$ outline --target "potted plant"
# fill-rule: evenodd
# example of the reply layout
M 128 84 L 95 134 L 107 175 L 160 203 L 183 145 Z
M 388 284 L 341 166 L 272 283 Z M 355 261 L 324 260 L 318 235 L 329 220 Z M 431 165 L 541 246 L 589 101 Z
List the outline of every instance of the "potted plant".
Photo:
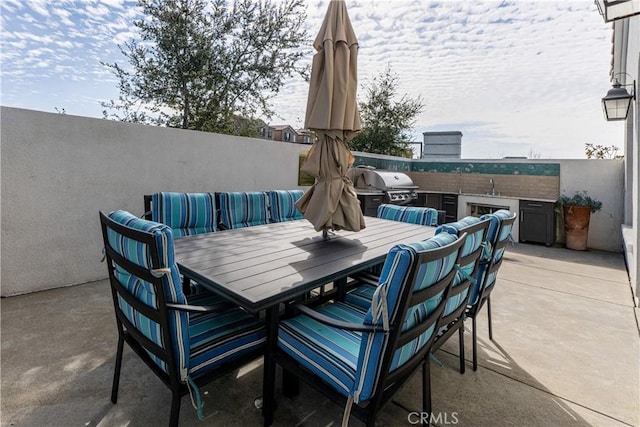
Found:
M 587 250 L 588 231 L 591 213 L 599 211 L 602 207 L 602 202 L 594 199 L 588 195 L 586 191 L 577 191 L 572 196 L 564 195 L 560 196 L 556 202 L 562 208 L 564 217 L 564 227 L 566 234 L 566 247 L 570 249 L 579 250 Z

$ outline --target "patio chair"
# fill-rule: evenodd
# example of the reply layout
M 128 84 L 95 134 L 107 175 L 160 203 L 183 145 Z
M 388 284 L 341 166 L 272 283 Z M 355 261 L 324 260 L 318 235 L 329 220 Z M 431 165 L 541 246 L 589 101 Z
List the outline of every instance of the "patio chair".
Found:
M 269 197 L 271 220 L 273 222 L 279 222 L 303 219 L 303 215 L 297 208 L 295 204 L 305 193 L 301 190 L 273 190 L 268 193 Z
M 466 239 L 461 252 L 459 266 L 450 291 L 439 330 L 434 340 L 432 352 L 440 348 L 457 330 L 459 335 L 459 349 L 460 373 L 464 373 L 465 369 L 464 348 L 464 314 L 467 307 L 470 287 L 475 284 L 477 275 L 484 250 L 486 236 L 489 225 L 489 219 L 484 220 L 469 216 L 460 221 L 439 226 L 436 230 L 436 236 L 444 232 L 458 236 L 467 235 Z M 376 289 L 379 278 L 375 273 L 365 272 L 355 276 L 353 289 L 346 294 L 345 301 L 366 309 L 371 305 L 371 301 Z
M 382 204 L 378 206 L 377 213 L 377 217 L 379 218 L 421 225 L 436 226 L 438 219 L 438 213 L 436 209 L 424 207 L 403 206 L 388 204 Z
M 208 293 L 186 298 L 180 285 L 180 276 L 174 258 L 173 234 L 169 226 L 138 218 L 128 212 L 116 211 L 106 215 L 100 211 L 101 224 L 118 331 L 118 342 L 111 398 L 113 404 L 117 402 L 124 343 L 128 344 L 141 359 L 162 381 L 172 391 L 170 426 L 178 425 L 181 397 L 191 393 L 195 398 L 199 418 L 202 414 L 199 387 L 263 355 L 266 338 L 265 327 L 258 319 L 212 293 Z
M 311 309 L 303 305 L 296 306 L 301 314 L 281 322 L 278 329 L 278 342 L 272 359 L 287 372 L 314 386 L 333 400 L 346 405 L 342 425 L 347 425 L 351 413 L 373 427 L 378 412 L 406 382 L 418 368 L 422 366 L 423 411 L 431 413 L 429 358 L 425 356 L 429 353 L 453 278 L 464 238 L 443 233 L 426 241 L 392 248 L 386 258 L 379 285 L 373 297 L 373 302 L 367 310 L 345 302 L 334 301 Z M 273 383 L 265 389 L 273 389 Z
M 268 198 L 266 192 L 221 192 L 216 194 L 219 202 L 221 227 L 225 229 L 234 229 L 266 224 L 269 222 Z
M 480 264 L 485 251 L 487 231 L 490 223 L 489 219 L 484 219 L 468 216 L 459 221 L 439 226 L 436 230 L 436 235 L 444 232 L 458 236 L 466 235 L 466 239 L 462 249 L 458 270 L 448 297 L 439 332 L 434 341 L 432 353 L 439 349 L 457 330 L 459 337 L 459 351 L 460 373 L 465 373 L 464 327 L 465 311 L 468 304 L 470 289 L 476 284 Z
M 469 302 L 464 315 L 472 319 L 473 370 L 477 370 L 477 330 L 476 319 L 477 315 L 486 303 L 487 308 L 489 339 L 493 339 L 492 331 L 491 308 L 490 296 L 494 288 L 499 268 L 502 264 L 503 257 L 517 215 L 508 210 L 501 209 L 494 213 L 481 216 L 481 220 L 490 219 L 490 224 L 487 233 L 486 255 L 480 264 L 475 285 L 470 289 Z
M 172 230 L 175 239 L 183 236 L 217 231 L 217 221 L 215 197 L 213 193 L 191 193 L 169 192 L 158 192 L 151 195 L 151 220 L 157 222 L 168 225 Z

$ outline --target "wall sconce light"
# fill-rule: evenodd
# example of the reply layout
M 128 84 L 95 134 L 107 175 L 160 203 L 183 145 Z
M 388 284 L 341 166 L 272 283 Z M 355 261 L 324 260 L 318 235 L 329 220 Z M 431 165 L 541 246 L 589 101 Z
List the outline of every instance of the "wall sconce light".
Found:
M 613 88 L 609 90 L 607 94 L 602 100 L 602 105 L 606 120 L 611 121 L 626 120 L 633 99 L 635 99 L 635 79 L 632 84 L 625 85 L 621 85 L 616 78 L 613 84 Z M 623 86 L 632 86 L 632 92 L 630 95 Z
M 599 12 L 603 17 L 605 22 L 609 22 L 629 17 L 640 14 L 640 0 L 594 0 Z

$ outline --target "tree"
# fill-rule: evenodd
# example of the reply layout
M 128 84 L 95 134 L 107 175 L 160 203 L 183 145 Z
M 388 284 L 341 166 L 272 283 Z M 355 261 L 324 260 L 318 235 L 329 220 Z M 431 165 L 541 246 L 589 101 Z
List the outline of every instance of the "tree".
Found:
M 389 64 L 386 69 L 374 78 L 370 85 L 366 88 L 367 100 L 359 103 L 362 123 L 362 131 L 350 142 L 352 150 L 412 158 L 413 152 L 410 145 L 411 137 L 409 132 L 415 121 L 415 117 L 420 113 L 424 106 L 420 97 L 412 99 L 406 94 L 401 97 L 399 101 L 395 101 L 398 81 L 398 75 L 392 71 Z
M 246 126 L 241 130 L 236 128 L 237 123 L 261 114 L 269 119 L 273 113 L 269 103 L 288 78 L 296 74 L 305 75 L 307 68 L 299 67 L 298 62 L 306 53 L 299 46 L 308 39 L 302 25 L 306 17 L 303 0 L 285 0 L 275 3 L 270 0 L 235 0 L 232 7 L 226 7 L 226 0 L 137 0 L 145 16 L 133 22 L 138 31 L 140 40 L 133 39 L 118 47 L 130 64 L 126 68 L 117 63 L 103 63 L 117 76 L 120 95 L 118 101 L 103 102 L 102 106 L 113 111 L 103 113 L 105 118 L 182 128 L 233 134 L 246 132 Z
M 596 145 L 589 143 L 585 143 L 585 154 L 588 159 L 619 159 L 624 157 L 618 154 L 619 148 L 613 145 L 610 146 Z

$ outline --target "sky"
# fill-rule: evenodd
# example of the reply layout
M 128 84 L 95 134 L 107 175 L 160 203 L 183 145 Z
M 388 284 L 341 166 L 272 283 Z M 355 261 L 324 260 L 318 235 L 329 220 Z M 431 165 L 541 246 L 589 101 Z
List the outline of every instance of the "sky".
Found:
M 611 145 L 622 139 L 623 123 L 604 121 L 600 100 L 612 86 L 610 81 L 612 24 L 605 24 L 593 1 L 507 0 L 502 1 L 406 0 L 347 0 L 348 11 L 359 42 L 358 65 L 359 101 L 365 101 L 366 86 L 389 65 L 398 78 L 398 94 L 421 99 L 424 105 L 412 131 L 414 141 L 422 141 L 424 131 L 462 131 L 462 158 L 496 159 L 508 156 L 526 156 L 530 158 L 584 158 L 584 143 Z M 132 21 L 140 16 L 134 0 L 1 0 L 1 82 L 0 105 L 92 117 L 103 117 L 100 102 L 119 98 L 116 78 L 101 62 L 127 63 L 117 46 L 136 36 Z M 300 77 L 287 82 L 272 103 L 277 115 L 269 123 L 303 128 L 308 86 Z M 311 38 L 315 38 L 327 8 L 328 0 L 306 0 L 307 14 L 305 25 Z

